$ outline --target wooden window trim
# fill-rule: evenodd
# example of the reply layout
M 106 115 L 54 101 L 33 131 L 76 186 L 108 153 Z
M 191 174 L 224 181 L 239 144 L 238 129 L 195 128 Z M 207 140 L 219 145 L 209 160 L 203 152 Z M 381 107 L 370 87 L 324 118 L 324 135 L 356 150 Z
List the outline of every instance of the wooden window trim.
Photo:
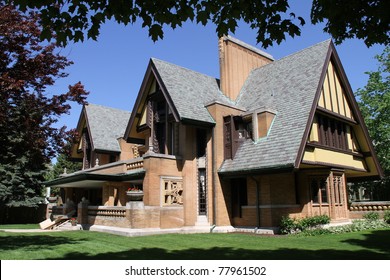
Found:
M 319 142 L 318 144 L 324 147 L 328 147 L 335 150 L 343 152 L 346 151 L 351 151 L 349 147 L 347 136 L 347 124 L 340 120 L 339 119 L 331 118 L 325 115 L 317 114 Z

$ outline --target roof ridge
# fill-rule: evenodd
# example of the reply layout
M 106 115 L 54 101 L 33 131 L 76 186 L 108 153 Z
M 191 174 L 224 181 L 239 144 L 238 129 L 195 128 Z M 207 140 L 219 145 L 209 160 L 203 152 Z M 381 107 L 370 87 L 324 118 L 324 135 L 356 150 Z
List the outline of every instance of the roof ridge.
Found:
M 124 109 L 118 108 L 117 108 L 109 106 L 93 103 L 88 102 L 88 104 L 85 104 L 85 107 L 88 107 L 90 105 L 104 108 L 118 111 L 122 111 L 127 113 L 131 113 L 132 112 Z
M 169 64 L 191 72 L 199 74 L 203 76 L 218 80 L 219 82 L 219 78 L 206 74 L 200 72 L 180 65 L 160 59 L 158 58 L 152 57 L 150 58 L 153 62 L 155 61 L 159 61 L 163 63 Z
M 323 41 L 310 46 L 292 53 L 285 56 L 277 60 L 275 60 L 267 64 L 251 70 L 241 89 L 239 94 L 235 102 L 236 105 L 240 105 L 239 104 L 243 95 L 242 91 L 250 77 L 256 72 L 267 68 L 268 67 L 273 67 L 273 66 L 283 62 L 283 61 L 292 57 L 298 55 L 303 52 L 306 52 L 318 46 L 326 43 L 330 44 L 333 40 L 330 38 Z

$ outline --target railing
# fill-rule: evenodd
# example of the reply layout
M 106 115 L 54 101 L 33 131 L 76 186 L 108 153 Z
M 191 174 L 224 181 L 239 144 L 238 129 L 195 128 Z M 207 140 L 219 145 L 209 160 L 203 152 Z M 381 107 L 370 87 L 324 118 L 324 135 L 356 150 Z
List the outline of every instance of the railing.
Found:
M 143 168 L 143 158 L 136 158 L 134 161 L 126 164 L 126 168 L 127 170 L 131 170 L 136 169 Z
M 119 217 L 124 218 L 126 214 L 126 208 L 124 207 L 119 206 L 115 207 L 105 206 L 88 206 L 88 216 L 103 217 Z
M 352 202 L 349 208 L 350 211 L 381 211 L 390 210 L 390 201 L 370 201 L 368 202 Z

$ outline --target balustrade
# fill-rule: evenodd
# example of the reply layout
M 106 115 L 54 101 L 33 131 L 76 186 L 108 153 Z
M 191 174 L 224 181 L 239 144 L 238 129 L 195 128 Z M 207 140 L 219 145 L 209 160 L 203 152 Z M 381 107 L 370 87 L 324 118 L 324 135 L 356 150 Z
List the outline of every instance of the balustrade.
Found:
M 126 210 L 125 207 L 116 207 L 98 206 L 89 206 L 88 209 L 88 216 L 103 217 L 119 217 L 124 218 L 126 214 Z
M 375 202 L 352 202 L 349 208 L 350 211 L 381 211 L 390 210 L 390 202 L 386 201 L 381 201 Z

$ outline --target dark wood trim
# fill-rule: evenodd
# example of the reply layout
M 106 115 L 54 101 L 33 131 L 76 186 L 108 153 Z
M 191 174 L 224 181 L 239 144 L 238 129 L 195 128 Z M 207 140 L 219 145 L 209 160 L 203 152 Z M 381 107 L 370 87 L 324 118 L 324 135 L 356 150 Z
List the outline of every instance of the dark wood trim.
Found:
M 133 107 L 128 124 L 125 131 L 124 138 L 126 141 L 129 137 L 130 131 L 132 126 L 134 125 L 137 114 L 138 109 L 140 106 L 145 93 L 146 87 L 149 81 L 152 74 L 152 68 L 151 70 L 152 60 L 149 60 L 149 63 L 146 70 L 140 89 L 138 93 L 137 98 Z
M 308 141 L 307 146 L 315 148 L 318 148 L 335 152 L 346 154 L 362 158 L 364 158 L 364 155 L 360 153 L 353 152 L 353 151 L 349 149 L 350 150 L 336 149 L 338 148 L 323 145 L 317 142 L 309 142 Z
M 173 115 L 175 118 L 176 122 L 179 122 L 180 120 L 180 116 L 177 109 L 174 104 L 173 100 L 172 100 L 166 87 L 157 69 L 152 60 L 151 61 L 151 67 L 152 71 L 155 76 L 156 80 L 159 85 L 162 92 L 169 107 L 172 111 Z
M 334 68 L 333 74 L 334 86 L 335 88 L 336 100 L 338 111 L 338 112 L 341 116 L 341 113 L 339 101 L 339 95 L 337 87 L 337 82 L 336 80 L 337 74 Z
M 318 82 L 318 84 L 314 99 L 312 105 L 312 106 L 306 126 L 297 155 L 295 160 L 294 167 L 295 168 L 299 168 L 299 166 L 303 158 L 305 148 L 307 140 L 308 139 L 311 128 L 318 105 L 318 102 L 321 95 L 321 91 L 323 86 L 331 56 L 333 52 L 332 43 L 331 41 L 330 43 L 330 47 L 328 47 L 328 51 L 325 59 L 320 78 Z
M 331 47 L 333 55 L 333 61 L 337 67 L 338 72 L 340 75 L 340 83 L 345 86 L 345 93 L 349 100 L 348 100 L 351 106 L 352 113 L 354 114 L 357 119 L 358 124 L 361 126 L 363 133 L 368 144 L 369 148 L 372 152 L 372 156 L 377 170 L 380 178 L 384 178 L 384 173 L 381 167 L 373 146 L 373 144 L 369 135 L 368 130 L 364 122 L 364 120 L 360 111 L 354 95 L 352 89 L 338 55 L 332 42 Z
M 343 121 L 352 125 L 356 125 L 358 124 L 355 120 L 348 118 L 344 116 L 331 111 L 324 108 L 318 106 L 317 109 L 319 112 L 333 118 L 337 119 L 341 121 Z

